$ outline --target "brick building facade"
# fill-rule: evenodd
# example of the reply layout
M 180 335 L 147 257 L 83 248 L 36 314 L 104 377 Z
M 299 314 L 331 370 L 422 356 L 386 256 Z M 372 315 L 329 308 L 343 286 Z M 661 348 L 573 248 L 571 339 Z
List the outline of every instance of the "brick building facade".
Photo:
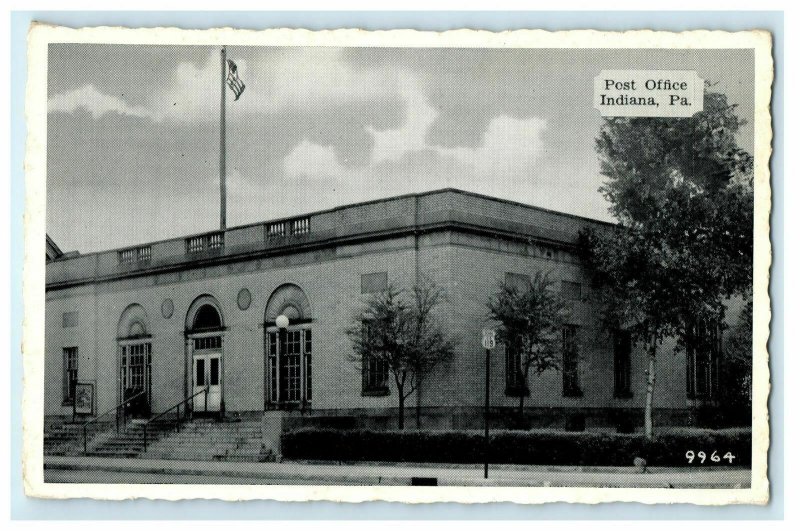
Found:
M 266 410 L 285 409 L 300 422 L 345 425 L 393 426 L 397 400 L 393 386 L 375 386 L 375 378 L 348 359 L 353 347 L 345 333 L 365 296 L 390 284 L 405 289 L 424 278 L 443 288 L 447 299 L 437 308 L 437 317 L 457 344 L 454 358 L 427 378 L 420 394 L 424 427 L 472 427 L 480 424 L 484 387 L 481 329 L 487 326 L 487 301 L 502 283 L 522 280 L 538 271 L 548 271 L 573 309 L 570 330 L 578 346 L 577 367 L 569 382 L 562 371 L 532 376 L 526 405 L 532 424 L 561 428 L 571 423 L 593 428 L 618 428 L 627 421 L 639 422 L 644 401 L 645 360 L 637 345 L 630 346 L 624 335 L 600 329 L 595 293 L 574 251 L 580 228 L 601 222 L 454 190 L 443 190 L 352 205 L 306 215 L 124 249 L 50 259 L 46 267 L 45 414 L 49 417 L 72 416 L 76 383 L 93 384 L 95 414 L 114 407 L 133 389 L 145 391 L 151 412 L 160 412 L 209 384 L 209 408 L 230 415 L 257 415 Z M 656 422 L 684 423 L 691 405 L 714 394 L 716 357 L 709 353 L 687 365 L 685 354 L 672 354 L 667 343 L 659 362 L 655 400 Z M 508 385 L 505 348 L 496 349 L 492 359 L 491 399 L 497 423 L 502 424 L 519 401 Z M 276 318 L 282 314 L 290 320 L 284 341 L 277 332 Z M 414 409 L 416 395 L 406 405 Z

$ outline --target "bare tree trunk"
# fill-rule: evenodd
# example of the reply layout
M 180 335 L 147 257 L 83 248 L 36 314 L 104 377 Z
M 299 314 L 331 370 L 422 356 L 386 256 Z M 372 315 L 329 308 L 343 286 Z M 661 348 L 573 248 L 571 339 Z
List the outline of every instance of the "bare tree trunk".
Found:
M 422 379 L 420 378 L 417 385 L 416 394 L 416 404 L 415 408 L 416 420 L 416 429 L 419 430 L 421 429 L 421 412 L 422 390 Z
M 655 369 L 657 349 L 657 340 L 654 334 L 648 353 L 647 387 L 646 390 L 646 399 L 644 415 L 644 422 L 645 436 L 648 440 L 653 438 L 653 401 L 655 378 Z
M 404 428 L 404 417 L 405 397 L 402 388 L 400 388 L 398 394 L 398 429 L 403 430 Z

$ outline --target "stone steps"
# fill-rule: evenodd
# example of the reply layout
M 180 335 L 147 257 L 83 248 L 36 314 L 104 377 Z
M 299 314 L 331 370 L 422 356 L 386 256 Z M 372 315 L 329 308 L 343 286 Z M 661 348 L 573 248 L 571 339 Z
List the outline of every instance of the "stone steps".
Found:
M 144 451 L 144 428 L 145 422 L 141 420 L 133 420 L 126 425 L 124 429 L 117 433 L 113 430 L 95 438 L 89 446 L 87 455 L 105 457 L 131 458 L 136 457 Z M 175 429 L 175 419 L 160 419 L 148 425 L 148 444 L 156 442 L 162 437 Z
M 262 439 L 260 422 L 221 422 L 193 421 L 185 424 L 178 433 L 172 432 L 151 446 L 141 457 L 157 459 L 174 459 L 204 461 L 220 460 L 242 462 L 255 462 L 260 460 L 262 455 Z
M 83 441 L 83 425 L 76 423 L 66 423 L 64 424 L 51 424 L 45 427 L 43 442 L 43 450 L 45 455 L 75 455 L 82 451 Z M 105 423 L 88 430 L 87 434 L 90 438 L 96 433 L 95 429 L 106 429 Z
M 221 422 L 215 419 L 202 418 L 186 421 L 181 424 L 180 432 L 176 431 L 175 419 L 165 418 L 148 425 L 148 450 L 144 452 L 144 420 L 131 420 L 118 434 L 113 423 L 102 424 L 89 433 L 88 455 L 101 457 L 171 459 L 206 461 L 221 460 L 239 462 L 255 462 L 263 459 L 261 425 L 260 421 Z M 48 428 L 45 438 L 45 455 L 81 455 L 83 451 L 82 426 L 78 424 L 67 424 Z

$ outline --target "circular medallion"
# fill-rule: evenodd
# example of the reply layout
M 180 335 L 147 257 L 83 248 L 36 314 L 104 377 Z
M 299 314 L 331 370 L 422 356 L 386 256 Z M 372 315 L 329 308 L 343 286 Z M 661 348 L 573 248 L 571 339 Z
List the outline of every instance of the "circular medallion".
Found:
M 171 318 L 174 312 L 174 304 L 172 299 L 167 298 L 162 302 L 161 309 L 162 316 L 167 319 Z
M 237 304 L 240 310 L 245 310 L 249 308 L 251 304 L 252 297 L 250 291 L 246 288 L 242 288 L 238 294 L 237 299 Z

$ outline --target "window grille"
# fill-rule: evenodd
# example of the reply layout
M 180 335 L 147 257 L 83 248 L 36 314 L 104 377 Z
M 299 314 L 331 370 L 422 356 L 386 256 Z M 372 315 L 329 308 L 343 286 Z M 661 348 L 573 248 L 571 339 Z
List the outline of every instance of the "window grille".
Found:
M 707 399 L 714 398 L 717 390 L 718 366 L 721 349 L 721 336 L 718 325 L 712 323 L 700 322 L 688 327 L 686 344 L 687 358 L 687 399 Z
M 389 365 L 387 360 L 375 355 L 366 355 L 362 357 L 362 394 L 369 395 L 386 395 L 389 391 L 388 387 L 389 375 Z M 368 321 L 363 324 L 362 333 L 366 335 L 373 334 L 374 330 Z M 366 341 L 367 344 L 372 341 Z
M 194 338 L 194 350 L 220 349 L 222 340 L 221 336 L 209 336 L 211 337 Z
M 126 345 L 121 347 L 120 370 L 120 374 L 121 396 L 124 397 L 127 390 L 134 390 L 135 393 L 145 391 L 148 398 L 151 394 L 152 390 L 151 375 L 151 365 L 152 361 L 151 346 L 151 342 Z
M 312 398 L 312 339 L 311 330 L 307 329 L 288 330 L 282 334 L 275 332 L 269 332 L 267 340 L 267 378 L 269 387 L 268 402 L 277 405 L 297 405 L 310 402 Z

